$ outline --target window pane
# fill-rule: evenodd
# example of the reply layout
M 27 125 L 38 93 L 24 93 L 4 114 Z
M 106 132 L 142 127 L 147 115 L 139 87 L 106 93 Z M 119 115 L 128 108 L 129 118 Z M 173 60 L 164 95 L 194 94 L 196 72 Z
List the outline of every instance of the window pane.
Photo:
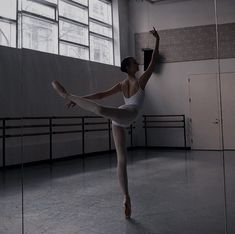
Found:
M 88 0 L 72 0 L 75 2 L 82 4 L 86 6 L 88 6 Z
M 94 18 L 103 22 L 110 24 L 112 24 L 111 9 L 111 4 L 107 3 L 97 0 L 90 0 L 89 4 L 90 12 L 90 17 Z
M 90 21 L 90 31 L 100 34 L 105 36 L 112 37 L 112 28 L 104 26 L 98 23 L 96 23 L 92 21 Z
M 112 41 L 104 39 L 91 35 L 90 38 L 90 60 L 104 63 L 109 64 L 113 64 L 113 50 Z
M 64 39 L 65 40 L 70 41 L 81 44 L 88 45 L 88 27 L 78 25 L 73 23 L 69 23 L 65 21 L 61 20 L 60 21 L 59 26 L 60 24 L 60 39 Z
M 16 47 L 16 24 L 14 23 L 4 21 L 0 21 L 0 45 L 8 46 L 12 47 Z
M 41 4 L 28 0 L 22 0 L 22 10 L 23 10 L 37 14 L 43 16 L 53 19 L 55 19 L 55 9 L 51 7 Z
M 22 20 L 23 27 L 22 32 L 23 30 L 23 47 L 36 50 L 53 53 L 58 53 L 58 28 L 56 24 L 45 20 L 40 19 L 35 17 L 23 16 L 23 22 Z
M 60 54 L 66 56 L 78 58 L 82 59 L 89 60 L 89 52 L 88 48 L 83 47 L 70 44 L 62 42 L 60 42 Z
M 16 19 L 16 0 L 0 0 L 0 16 L 12 19 Z
M 81 8 L 77 6 L 67 3 L 61 0 L 60 0 L 59 5 L 59 13 L 60 15 L 70 19 L 77 20 L 75 21 L 81 22 L 87 24 L 88 24 L 88 10 L 86 9 Z

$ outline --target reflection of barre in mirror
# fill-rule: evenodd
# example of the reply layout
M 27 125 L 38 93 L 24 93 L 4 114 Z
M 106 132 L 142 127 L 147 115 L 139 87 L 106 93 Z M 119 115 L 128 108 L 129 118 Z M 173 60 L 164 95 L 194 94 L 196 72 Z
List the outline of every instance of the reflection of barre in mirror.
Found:
M 130 218 L 131 214 L 131 206 L 130 195 L 128 190 L 128 186 L 126 154 L 126 143 L 125 128 L 127 127 L 137 118 L 139 111 L 143 104 L 145 92 L 144 91 L 146 85 L 154 70 L 159 52 L 159 35 L 153 26 L 153 30 L 150 31 L 156 39 L 156 45 L 149 65 L 146 71 L 138 78 L 135 77 L 135 73 L 139 70 L 138 64 L 135 58 L 129 57 L 124 58 L 121 63 L 121 71 L 127 73 L 127 79 L 124 80 L 118 83 L 108 90 L 85 96 L 77 96 L 70 93 L 56 80 L 52 81 L 52 85 L 59 95 L 67 100 L 68 99 L 67 108 L 77 105 L 84 109 L 92 112 L 98 115 L 112 120 L 112 129 L 113 135 L 117 156 L 117 171 L 120 185 L 124 195 L 123 205 L 126 218 Z M 101 105 L 88 99 L 100 99 L 114 94 L 118 92 L 122 92 L 124 98 L 125 104 L 118 107 L 119 108 Z

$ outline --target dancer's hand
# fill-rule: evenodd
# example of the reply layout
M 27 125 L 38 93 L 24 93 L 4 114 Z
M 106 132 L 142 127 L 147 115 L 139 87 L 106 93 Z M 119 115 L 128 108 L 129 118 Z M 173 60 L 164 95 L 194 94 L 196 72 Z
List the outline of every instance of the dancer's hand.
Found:
M 77 104 L 76 103 L 72 101 L 68 101 L 70 102 L 66 103 L 67 109 L 71 107 L 73 107 Z
M 153 26 L 153 30 L 148 31 L 151 33 L 152 33 L 154 37 L 157 37 L 155 38 L 159 40 L 159 38 L 160 38 L 158 33 L 154 27 Z

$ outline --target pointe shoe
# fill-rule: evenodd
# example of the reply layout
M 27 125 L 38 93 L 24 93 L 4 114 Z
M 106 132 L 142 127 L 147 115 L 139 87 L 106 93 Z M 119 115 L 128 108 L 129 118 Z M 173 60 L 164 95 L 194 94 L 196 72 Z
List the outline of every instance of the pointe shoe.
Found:
M 57 80 L 53 80 L 51 83 L 53 87 L 61 97 L 66 98 L 67 98 L 68 94 L 68 93 L 65 89 Z
M 124 201 L 123 204 L 125 216 L 128 220 L 129 219 L 131 215 L 131 204 L 130 199 L 128 199 Z

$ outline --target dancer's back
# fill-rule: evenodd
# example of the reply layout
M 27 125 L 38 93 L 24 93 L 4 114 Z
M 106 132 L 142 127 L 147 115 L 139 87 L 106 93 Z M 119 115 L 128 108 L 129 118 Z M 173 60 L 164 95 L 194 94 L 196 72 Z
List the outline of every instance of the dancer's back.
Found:
M 145 93 L 143 89 L 141 87 L 139 83 L 139 81 L 137 78 L 138 86 L 139 87 L 137 92 L 136 92 L 132 95 L 130 97 L 126 97 L 124 94 L 124 92 L 122 92 L 124 99 L 125 104 L 128 105 L 135 105 L 137 107 L 138 111 L 142 106 L 144 99 Z

